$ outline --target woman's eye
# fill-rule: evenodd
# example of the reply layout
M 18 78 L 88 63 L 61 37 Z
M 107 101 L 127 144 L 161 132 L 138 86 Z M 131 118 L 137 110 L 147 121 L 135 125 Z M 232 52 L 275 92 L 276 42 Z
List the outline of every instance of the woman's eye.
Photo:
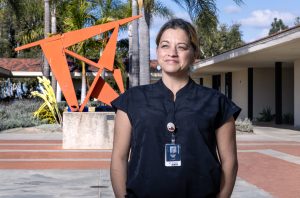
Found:
M 189 48 L 186 46 L 178 46 L 177 49 L 181 51 L 187 50 Z
M 167 48 L 169 46 L 167 45 L 161 45 L 161 48 Z

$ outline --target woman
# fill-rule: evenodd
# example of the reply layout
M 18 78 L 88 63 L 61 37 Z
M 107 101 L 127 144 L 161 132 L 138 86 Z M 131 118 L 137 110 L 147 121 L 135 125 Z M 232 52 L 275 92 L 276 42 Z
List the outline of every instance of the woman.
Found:
M 222 94 L 217 91 L 197 85 L 189 76 L 189 68 L 199 55 L 198 42 L 196 32 L 191 24 L 181 19 L 172 19 L 163 26 L 157 36 L 156 42 L 157 46 L 157 56 L 158 62 L 162 69 L 162 79 L 153 84 L 131 88 L 114 101 L 112 105 L 116 110 L 114 142 L 111 166 L 111 176 L 113 189 L 117 198 L 125 197 L 152 198 L 191 198 L 210 197 L 229 198 L 232 192 L 237 172 L 237 160 L 234 119 L 239 115 L 240 108 L 230 101 Z

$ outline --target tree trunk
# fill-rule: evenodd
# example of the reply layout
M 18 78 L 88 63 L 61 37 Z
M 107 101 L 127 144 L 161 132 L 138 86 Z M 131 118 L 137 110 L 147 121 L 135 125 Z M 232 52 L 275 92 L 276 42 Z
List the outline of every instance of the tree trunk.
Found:
M 57 33 L 56 22 L 56 2 L 54 1 L 52 1 L 51 10 L 51 34 L 55 34 Z M 55 77 L 53 72 L 52 71 L 51 84 L 52 82 L 52 87 L 54 91 L 55 94 L 56 92 L 56 100 L 59 101 L 61 101 L 61 95 L 59 100 L 58 100 L 57 95 L 57 81 Z
M 139 55 L 140 71 L 139 73 L 140 85 L 145 85 L 150 83 L 150 54 L 149 29 L 149 25 L 146 20 L 147 14 L 145 11 L 144 6 L 141 6 L 140 13 L 141 11 L 142 16 L 143 17 L 139 18 L 139 47 L 140 45 Z
M 139 21 L 135 20 L 132 23 L 132 55 L 130 69 L 129 75 L 130 87 L 133 87 L 139 85 L 139 51 L 138 26 L 138 22 Z M 132 16 L 136 16 L 138 14 L 137 9 L 137 0 L 132 0 Z
M 129 76 L 131 69 L 130 69 L 132 65 L 132 23 L 129 23 L 128 26 L 128 59 L 127 74 L 128 74 L 126 80 L 126 88 L 127 90 L 130 86 L 129 80 Z
M 50 8 L 49 1 L 51 0 L 44 0 L 44 37 L 47 38 L 50 32 Z M 49 79 L 50 77 L 50 68 L 46 58 L 45 57 L 44 55 L 43 57 L 43 75 Z

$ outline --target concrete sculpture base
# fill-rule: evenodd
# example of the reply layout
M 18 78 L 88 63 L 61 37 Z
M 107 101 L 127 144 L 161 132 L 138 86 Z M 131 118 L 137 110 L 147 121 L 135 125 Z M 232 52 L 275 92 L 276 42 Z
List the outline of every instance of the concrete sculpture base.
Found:
M 115 112 L 63 112 L 63 148 L 66 149 L 112 149 L 113 135 L 114 122 Z

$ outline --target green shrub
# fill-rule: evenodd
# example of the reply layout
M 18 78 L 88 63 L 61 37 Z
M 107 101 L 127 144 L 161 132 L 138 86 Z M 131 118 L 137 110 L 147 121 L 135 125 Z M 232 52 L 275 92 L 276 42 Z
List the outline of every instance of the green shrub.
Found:
M 33 112 L 35 112 L 39 107 L 42 103 L 43 101 L 39 99 L 24 99 L 20 100 L 14 100 L 7 102 L 0 102 L 0 131 L 12 128 L 37 126 L 38 125 L 45 124 L 48 122 L 38 120 L 33 117 Z
M 235 122 L 236 130 L 243 132 L 253 132 L 253 126 L 251 120 L 247 118 L 243 119 L 245 120 L 241 119 L 237 119 Z
M 0 111 L 0 120 L 3 120 L 7 118 L 7 115 L 4 109 L 1 108 Z
M 293 125 L 294 123 L 294 118 L 293 114 L 289 113 L 285 114 L 283 114 L 282 119 L 283 123 L 285 124 L 289 124 Z
M 268 106 L 266 107 L 262 110 L 263 111 L 258 114 L 260 115 L 257 119 L 257 121 L 262 122 L 269 122 L 273 120 L 274 116 L 272 115 L 272 111 L 270 107 L 271 106 Z
M 102 105 L 104 104 L 100 101 L 89 101 L 87 105 L 87 106 L 92 107 L 97 107 Z

